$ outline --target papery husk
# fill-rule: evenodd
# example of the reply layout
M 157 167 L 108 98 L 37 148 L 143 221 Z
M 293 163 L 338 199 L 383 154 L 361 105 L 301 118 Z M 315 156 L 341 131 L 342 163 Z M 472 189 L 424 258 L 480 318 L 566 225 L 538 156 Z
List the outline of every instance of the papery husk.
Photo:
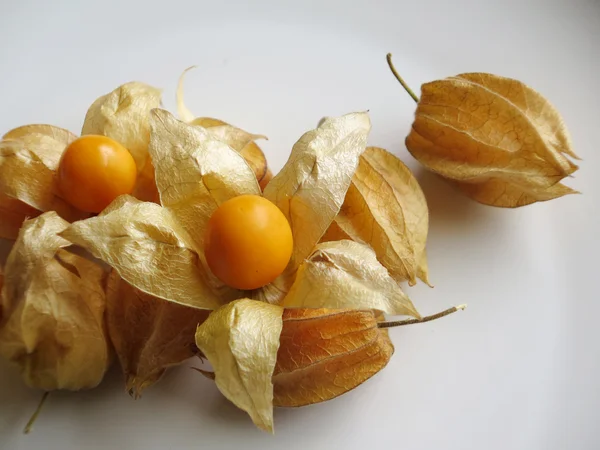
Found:
M 142 170 L 148 157 L 147 151 L 150 139 L 150 131 L 149 116 L 151 110 L 160 106 L 161 100 L 161 90 L 141 82 L 129 82 L 117 88 L 111 92 L 96 99 L 87 112 L 81 134 L 86 135 L 101 135 L 106 136 L 117 141 L 129 150 L 137 165 L 138 172 Z
M 267 168 L 267 170 L 263 178 L 259 181 L 259 185 L 262 191 L 264 192 L 268 184 L 274 176 L 270 168 Z
M 4 140 L 16 140 L 25 139 L 34 134 L 51 138 L 53 140 L 67 145 L 77 138 L 77 136 L 65 129 L 56 126 L 45 124 L 32 124 L 18 127 L 11 130 L 4 134 L 2 138 Z M 55 158 L 51 157 L 52 161 Z
M 211 314 L 207 320 L 198 328 L 196 335 L 196 344 L 212 365 L 217 386 L 224 396 L 241 409 L 247 412 L 258 427 L 269 432 L 273 432 L 273 388 L 272 377 L 276 362 L 282 323 L 283 308 L 247 299 L 242 299 L 230 303 Z
M 297 272 L 295 282 L 281 304 L 287 308 L 321 308 L 340 309 L 344 308 L 361 309 L 374 309 L 391 315 L 408 315 L 419 318 L 420 316 L 413 304 L 403 291 L 397 281 L 392 278 L 385 267 L 377 259 L 375 253 L 370 247 L 350 240 L 317 244 L 314 251 L 300 266 Z
M 15 239 L 21 221 L 28 217 L 34 217 L 45 211 L 56 211 L 64 220 L 72 221 L 86 218 L 88 214 L 78 210 L 65 201 L 61 196 L 58 186 L 57 172 L 60 160 L 65 149 L 77 137 L 67 130 L 49 125 L 27 125 L 12 130 L 5 134 L 0 144 L 0 208 L 3 212 L 0 227 L 0 237 Z
M 2 320 L 0 324 L 0 355 L 18 366 L 26 385 L 46 390 L 63 389 L 76 390 L 96 387 L 100 383 L 110 363 L 110 348 L 104 322 L 105 298 L 104 285 L 105 271 L 97 264 L 63 249 L 71 244 L 57 235 L 69 225 L 54 212 L 49 212 L 25 222 L 9 255 L 4 271 L 4 285 L 2 289 Z
M 260 195 L 260 189 L 254 174 L 241 156 L 227 145 L 201 127 L 189 125 L 177 119 L 165 110 L 157 109 L 152 111 L 151 120 L 152 136 L 149 150 L 155 163 L 156 179 L 162 206 L 169 208 L 194 239 L 198 250 L 203 249 L 204 234 L 209 219 L 218 206 L 231 198 L 241 195 Z
M 577 192 L 559 182 L 579 168 L 566 157 L 578 158 L 572 148 L 568 132 L 558 111 L 540 94 L 519 81 L 485 73 L 467 73 L 423 85 L 411 131 L 406 140 L 406 146 L 413 156 L 429 169 L 452 181 L 464 193 L 480 203 L 501 207 L 517 207 L 552 199 Z
M 386 330 L 377 327 L 377 314 L 369 310 L 293 309 L 286 309 L 283 314 L 283 326 L 280 337 L 280 345 L 273 377 L 274 393 L 274 406 L 298 407 L 330 400 L 355 388 L 384 368 L 392 356 L 394 348 Z
M 150 140 L 150 111 L 161 106 L 161 90 L 147 84 L 139 82 L 129 82 L 98 98 L 90 107 L 87 112 L 81 134 L 86 135 L 101 135 L 106 136 L 120 143 L 129 150 L 136 164 L 138 172 L 138 178 L 133 194 L 139 200 L 158 202 L 158 192 L 154 182 L 154 174 L 151 161 L 148 152 L 148 147 Z
M 214 136 L 227 144 L 244 158 L 255 174 L 257 181 L 261 184 L 261 188 L 268 183 L 269 179 L 263 181 L 268 174 L 268 168 L 266 159 L 264 154 L 255 141 L 261 139 L 267 139 L 265 135 L 252 134 L 218 119 L 207 117 L 196 117 L 186 106 L 184 100 L 184 90 L 183 85 L 185 74 L 190 70 L 195 68 L 195 65 L 185 70 L 180 77 L 178 85 L 176 99 L 179 118 L 187 123 L 200 126 L 206 129 Z
M 18 200 L 12 198 L 0 193 L 0 238 L 15 240 L 17 237 L 21 226 L 26 219 L 36 217 L 42 213 L 40 211 Z
M 428 228 L 428 213 L 427 202 L 418 182 L 406 165 L 395 156 L 381 148 L 368 147 L 362 155 L 341 209 L 334 222 L 322 240 L 338 240 L 347 238 L 367 244 L 374 249 L 378 259 L 397 281 L 408 281 L 410 285 L 415 285 L 417 277 L 429 285 L 427 261 L 425 250 Z
M 371 127 L 370 119 L 367 113 L 352 113 L 336 118 L 327 118 L 322 121 L 319 127 L 304 134 L 293 147 L 288 161 L 283 168 L 271 181 L 265 189 L 264 196 L 280 208 L 290 223 L 294 239 L 294 250 L 287 271 L 295 271 L 303 260 L 310 254 L 340 210 L 358 163 L 359 156 L 365 150 L 367 137 Z
M 209 314 L 208 310 L 201 310 L 177 304 L 146 294 L 120 278 L 114 269 L 110 274 L 107 283 L 107 296 L 106 319 L 109 335 L 123 371 L 128 392 L 135 398 L 140 397 L 143 390 L 157 382 L 169 367 L 177 365 L 196 354 L 195 335 L 197 326 L 205 321 Z
M 220 295 L 212 290 L 200 261 L 200 256 L 195 248 L 193 239 L 181 225 L 171 210 L 149 202 L 142 202 L 130 196 L 121 196 L 114 201 L 101 215 L 74 223 L 61 234 L 66 239 L 85 248 L 95 256 L 114 268 L 122 278 L 145 293 L 180 304 L 207 309 L 215 309 L 233 298 Z
M 0 265 L 0 324 L 1 324 L 3 316 L 3 309 L 2 294 L 2 290 L 4 283 L 4 270 L 2 265 Z
M 160 195 L 156 183 L 154 166 L 150 158 L 148 158 L 142 170 L 138 173 L 135 187 L 132 193 L 134 197 L 140 200 L 160 204 Z
M 297 268 L 295 264 L 308 257 L 339 211 L 359 157 L 363 151 L 370 124 L 367 113 L 357 113 L 324 121 L 319 128 L 304 135 L 294 147 L 290 160 L 282 172 L 270 182 L 264 196 L 272 199 L 286 215 L 295 234 L 294 251 L 299 261 L 292 260 L 285 273 L 272 283 L 256 291 L 244 292 L 223 285 L 209 270 L 204 255 L 204 237 L 208 220 L 220 204 L 241 194 L 260 195 L 260 189 L 253 173 L 240 155 L 201 127 L 192 126 L 176 119 L 165 110 L 152 110 L 151 119 L 152 136 L 149 151 L 155 164 L 156 179 L 162 206 L 138 202 L 126 197 L 117 200 L 100 216 L 76 223 L 63 234 L 69 240 L 84 247 L 117 270 L 122 278 L 144 292 L 163 299 L 204 309 L 215 309 L 232 300 L 248 296 L 275 304 L 281 301 L 293 283 Z
M 388 328 L 433 321 L 465 309 L 466 305 L 462 304 L 425 317 L 387 321 L 381 312 L 372 310 L 342 309 L 304 309 L 300 308 L 283 309 L 279 348 L 272 379 L 273 385 L 273 405 L 283 407 L 298 407 L 330 400 L 351 390 L 364 382 L 385 367 L 393 354 L 394 348 L 388 334 Z M 215 380 L 217 374 L 206 370 L 196 369 L 207 378 Z M 226 329 L 221 320 L 220 329 Z M 226 374 L 227 379 L 233 377 Z
M 76 223 L 63 234 L 67 239 L 82 246 L 117 270 L 122 278 L 145 293 L 184 305 L 207 309 L 215 309 L 232 300 L 243 296 L 240 292 L 225 286 L 214 277 L 207 267 L 203 249 L 204 235 L 208 219 L 221 203 L 238 195 L 249 194 L 260 195 L 260 189 L 254 174 L 238 153 L 200 127 L 189 125 L 176 119 L 166 111 L 157 109 L 152 111 L 150 122 L 152 131 L 149 151 L 155 164 L 156 180 L 162 206 L 147 202 L 140 202 L 125 196 L 116 200 L 100 216 Z
M 370 378 L 386 366 L 395 350 L 386 328 L 378 328 L 378 323 L 384 319 L 382 315 L 370 310 L 308 309 L 294 308 L 283 310 L 279 349 L 272 379 L 273 387 L 273 405 L 279 407 L 300 407 L 333 399 L 355 388 Z M 215 373 L 198 369 L 206 377 L 215 380 Z
M 336 241 L 343 240 L 354 240 L 350 236 L 343 231 L 337 223 L 337 221 L 333 221 L 330 226 L 326 232 L 322 237 L 320 241 L 321 243 L 326 242 Z
M 253 171 L 259 183 L 269 183 L 265 178 L 268 174 L 267 160 L 261 149 L 255 141 L 259 139 L 266 139 L 266 136 L 248 133 L 223 121 L 217 119 L 200 117 L 193 120 L 190 124 L 202 126 L 215 137 L 226 143 L 240 154 Z
M 371 126 L 368 113 L 349 113 L 340 117 L 322 119 L 317 128 L 306 133 L 297 141 L 285 166 L 268 184 L 264 191 L 264 196 L 278 206 L 290 223 L 294 241 L 294 248 L 289 264 L 281 276 L 263 289 L 253 292 L 253 298 L 275 304 L 279 304 L 292 285 L 297 270 L 302 261 L 310 255 L 337 215 L 342 205 L 361 153 L 365 150 L 366 142 Z

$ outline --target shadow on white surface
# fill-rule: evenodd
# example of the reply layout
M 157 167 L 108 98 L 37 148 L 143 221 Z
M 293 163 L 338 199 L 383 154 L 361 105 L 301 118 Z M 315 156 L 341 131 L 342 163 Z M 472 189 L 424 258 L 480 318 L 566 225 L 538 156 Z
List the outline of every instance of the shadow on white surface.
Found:
M 437 233 L 440 229 L 450 227 L 463 229 L 486 227 L 488 221 L 492 219 L 494 209 L 477 203 L 470 199 L 453 186 L 438 175 L 427 170 L 421 166 L 417 166 L 414 173 L 426 197 L 429 210 L 430 222 L 430 233 Z

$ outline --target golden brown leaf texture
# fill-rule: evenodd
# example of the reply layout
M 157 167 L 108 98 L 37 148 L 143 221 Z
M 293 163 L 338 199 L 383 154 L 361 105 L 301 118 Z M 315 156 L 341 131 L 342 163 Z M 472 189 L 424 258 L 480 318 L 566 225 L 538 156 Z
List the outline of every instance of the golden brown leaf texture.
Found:
M 214 309 L 231 300 L 241 297 L 237 291 L 212 282 L 215 277 L 207 270 L 204 258 L 203 242 L 207 222 L 220 203 L 239 195 L 261 193 L 255 175 L 239 154 L 201 127 L 192 126 L 178 120 L 166 111 L 156 109 L 151 113 L 152 135 L 149 150 L 156 164 L 156 179 L 162 205 L 139 201 L 127 196 L 120 197 L 99 216 L 75 224 L 63 235 L 71 241 L 86 248 L 94 255 L 115 268 L 124 279 L 141 290 L 157 297 L 206 309 Z
M 3 316 L 3 309 L 2 294 L 2 290 L 4 283 L 4 271 L 2 266 L 0 264 L 0 324 L 1 324 Z
M 293 284 L 281 303 L 286 308 L 372 309 L 393 315 L 407 315 L 420 319 L 420 315 L 397 281 L 392 278 L 388 271 L 377 259 L 374 251 L 368 246 L 349 240 L 320 243 L 315 247 L 314 251 L 300 266 Z
M 0 237 L 15 240 L 20 226 L 26 218 L 35 217 L 45 211 L 55 211 L 66 220 L 72 221 L 87 217 L 87 214 L 77 210 L 60 197 L 56 174 L 61 156 L 66 146 L 77 137 L 67 130 L 49 125 L 27 125 L 12 130 L 5 134 L 0 142 Z
M 215 373 L 200 371 L 207 377 L 215 380 L 219 389 L 231 401 L 249 414 L 257 426 L 267 431 L 273 431 L 273 406 L 292 407 L 304 406 L 332 399 L 358 386 L 385 367 L 393 353 L 393 346 L 385 329 L 378 328 L 378 322 L 383 316 L 370 310 L 330 309 L 286 309 L 260 302 L 244 299 L 230 303 L 217 311 L 197 330 L 196 341 L 198 346 L 211 362 Z
M 273 389 L 272 376 L 276 361 L 282 324 L 283 307 L 247 299 L 241 299 L 229 303 L 212 313 L 209 317 L 198 329 L 196 335 L 196 344 L 213 366 L 216 384 L 222 394 L 239 408 L 247 412 L 257 426 L 266 431 L 273 432 Z
M 263 192 L 273 177 L 274 176 L 270 168 L 267 168 L 267 170 L 264 176 L 259 182 L 260 187 Z
M 280 338 L 280 344 L 273 378 L 275 406 L 294 407 L 312 404 L 332 399 L 353 389 L 385 367 L 393 353 L 394 349 L 386 331 L 377 327 L 377 320 L 374 313 L 368 310 L 294 309 L 286 309 L 283 314 L 283 326 Z
M 186 72 L 196 67 L 190 67 L 183 72 L 179 80 L 177 92 L 177 104 L 178 114 L 181 120 L 192 125 L 200 126 L 206 129 L 216 138 L 224 142 L 241 155 L 253 171 L 262 190 L 272 177 L 272 173 L 269 171 L 265 155 L 255 141 L 259 139 L 266 139 L 266 136 L 253 134 L 231 125 L 219 119 L 207 117 L 196 117 L 186 106 L 184 100 L 184 92 L 183 83 Z
M 339 213 L 363 152 L 371 125 L 367 113 L 353 113 L 323 120 L 317 128 L 304 134 L 293 147 L 289 160 L 264 190 L 264 197 L 279 207 L 289 221 L 294 238 L 293 257 L 282 275 L 270 284 L 254 291 L 239 291 L 214 282 L 204 260 L 205 225 L 220 204 L 239 195 L 261 193 L 255 174 L 240 154 L 208 129 L 178 120 L 165 110 L 155 109 L 150 114 L 151 134 L 149 152 L 155 164 L 156 183 L 160 194 L 160 205 L 121 196 L 99 215 L 73 224 L 62 236 L 83 247 L 108 264 L 131 286 L 123 285 L 136 304 L 151 295 L 178 305 L 213 310 L 195 332 L 196 345 L 213 366 L 216 385 L 227 399 L 248 413 L 257 426 L 268 431 L 273 431 L 273 382 L 285 308 L 357 309 L 359 313 L 349 312 L 337 330 L 325 318 L 323 342 L 308 343 L 321 325 L 317 320 L 301 325 L 310 353 L 302 354 L 291 340 L 287 347 L 311 359 L 316 364 L 282 365 L 280 372 L 286 391 L 288 378 L 314 392 L 314 399 L 297 400 L 298 404 L 331 398 L 359 384 L 383 367 L 392 351 L 385 332 L 379 332 L 373 313 L 359 312 L 375 310 L 394 315 L 420 316 L 396 280 L 378 260 L 375 251 L 364 243 L 347 240 L 318 243 Z M 148 316 L 136 311 L 133 317 L 116 326 L 125 337 L 123 343 L 113 339 L 120 355 L 128 354 L 124 366 L 140 364 L 137 353 L 130 353 L 129 343 L 135 342 L 134 349 L 144 347 L 149 339 L 143 331 L 129 335 L 123 324 L 138 318 L 141 329 L 156 328 L 154 312 Z M 330 367 L 318 349 L 319 345 L 332 355 Z M 334 369 L 347 379 L 343 382 L 328 372 Z M 158 377 L 164 365 L 153 362 L 158 371 L 150 383 Z M 258 292 L 261 301 L 245 298 Z M 116 315 L 120 321 L 128 311 L 118 311 Z M 298 395 L 297 391 L 289 394 L 293 400 Z M 116 308 L 124 304 L 115 300 Z
M 425 250 L 428 228 L 428 209 L 425 197 L 416 179 L 406 165 L 400 159 L 383 149 L 375 147 L 368 147 L 361 156 L 340 212 L 321 241 L 333 241 L 348 239 L 367 244 L 375 251 L 377 258 L 397 281 L 408 281 L 410 285 L 415 285 L 417 277 L 429 285 L 427 262 Z
M 209 118 L 197 118 L 190 122 L 193 125 L 198 125 L 203 127 L 216 137 L 226 143 L 240 154 L 253 171 L 258 181 L 261 186 L 266 185 L 272 176 L 268 171 L 266 157 L 254 140 L 264 138 L 264 136 L 251 134 L 217 119 Z
M 299 265 L 315 250 L 315 246 L 336 216 L 342 204 L 360 155 L 364 151 L 370 123 L 367 113 L 351 113 L 338 118 L 329 118 L 318 128 L 305 133 L 293 148 L 292 156 L 283 169 L 269 184 L 264 193 L 265 198 L 277 204 L 289 219 L 294 237 L 295 257 L 281 277 L 283 283 L 274 282 L 258 290 L 246 293 L 224 286 L 208 269 L 204 256 L 204 239 L 207 222 L 219 205 L 231 198 L 245 194 L 260 195 L 260 188 L 253 172 L 237 152 L 202 127 L 190 125 L 178 120 L 166 111 L 157 109 L 151 112 L 151 139 L 149 151 L 156 163 L 156 179 L 162 205 L 139 201 L 127 196 L 121 196 L 100 215 L 74 224 L 62 236 L 87 250 L 117 270 L 122 278 L 144 292 L 169 301 L 206 309 L 216 309 L 230 301 L 259 293 L 255 296 L 275 304 L 280 302 L 293 282 Z M 347 261 L 340 252 L 346 251 L 369 256 L 370 262 L 368 270 L 356 270 L 353 275 L 371 274 L 384 269 L 361 244 L 329 248 L 326 252 Z M 336 307 L 351 307 L 336 300 Z M 330 266 L 326 272 L 331 277 L 335 268 Z M 312 286 L 307 284 L 302 287 L 303 293 Z M 319 283 L 310 283 L 317 290 Z M 358 281 L 352 286 L 360 287 Z
M 485 73 L 467 73 L 423 85 L 411 131 L 406 140 L 406 146 L 413 156 L 430 170 L 452 181 L 468 196 L 484 204 L 501 207 L 518 207 L 551 199 L 577 192 L 560 182 L 579 168 L 567 158 L 578 158 L 572 149 L 568 132 L 558 111 L 540 94 L 519 81 Z
M 158 203 L 158 193 L 154 179 L 154 170 L 148 152 L 148 147 L 150 139 L 150 111 L 160 106 L 161 102 L 161 90 L 141 82 L 130 82 L 120 86 L 111 92 L 98 98 L 90 107 L 87 112 L 81 134 L 86 135 L 103 135 L 115 140 L 128 149 L 135 161 L 138 171 L 138 178 L 133 195 L 141 200 Z
M 90 216 L 73 207 L 61 197 L 58 187 L 57 172 L 61 157 L 65 148 L 78 137 L 67 130 L 50 125 L 34 124 L 16 128 L 5 134 L 0 143 L 0 209 L 2 219 L 0 225 L 0 238 L 15 239 L 21 224 L 27 217 L 35 217 L 43 212 L 55 211 L 66 220 L 73 221 Z M 158 203 L 159 199 L 152 163 L 148 153 L 150 134 L 149 116 L 150 110 L 160 105 L 161 97 L 160 90 L 140 82 L 131 82 L 123 85 L 96 100 L 87 112 L 82 133 L 104 135 L 118 141 L 130 151 L 138 167 L 138 179 L 133 195 L 142 200 Z
M 26 219 L 36 217 L 42 213 L 34 208 L 16 199 L 12 198 L 0 193 L 0 238 L 14 240 L 17 238 L 19 230 L 22 224 Z
M 312 252 L 339 212 L 359 161 L 360 154 L 364 152 L 371 125 L 368 113 L 360 112 L 347 114 L 340 117 L 323 119 L 317 128 L 304 133 L 294 145 L 288 160 L 282 169 L 269 183 L 264 192 L 264 197 L 273 202 L 286 216 L 291 225 L 294 239 L 294 250 L 289 264 L 283 275 L 292 275 L 298 267 Z
M 109 335 L 121 365 L 126 381 L 126 388 L 133 397 L 138 398 L 144 389 L 158 381 L 167 368 L 179 364 L 197 353 L 195 342 L 195 334 L 197 326 L 205 321 L 209 314 L 208 310 L 200 310 L 165 301 L 138 290 L 120 278 L 114 269 L 109 276 L 107 284 L 107 295 L 106 318 Z
M 104 322 L 105 300 L 104 283 L 105 273 L 100 265 L 64 250 L 70 243 L 57 235 L 69 225 L 54 212 L 49 212 L 24 223 L 4 268 L 4 284 L 2 288 L 2 320 L 0 324 L 0 355 L 18 366 L 25 382 L 30 386 L 46 390 L 63 389 L 75 390 L 92 388 L 99 384 L 110 363 L 110 348 Z

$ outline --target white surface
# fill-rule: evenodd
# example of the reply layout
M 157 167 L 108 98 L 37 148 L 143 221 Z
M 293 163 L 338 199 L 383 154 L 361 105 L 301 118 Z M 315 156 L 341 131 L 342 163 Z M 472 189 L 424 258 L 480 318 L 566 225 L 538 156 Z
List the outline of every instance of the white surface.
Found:
M 0 449 L 141 449 L 186 448 L 294 449 L 367 448 L 504 450 L 509 449 L 600 449 L 599 413 L 600 343 L 600 302 L 597 291 L 600 218 L 599 138 L 600 8 L 598 1 L 424 1 L 256 2 L 144 1 L 135 6 L 129 1 L 63 2 L 3 1 L 0 7 L 0 130 L 28 123 L 47 122 L 78 131 L 93 99 L 134 78 L 165 88 L 165 107 L 174 108 L 174 89 L 180 71 L 192 64 L 200 65 L 187 79 L 188 104 L 198 114 L 215 116 L 271 138 L 264 146 L 274 169 L 281 168 L 294 141 L 323 116 L 370 109 L 374 128 L 369 143 L 389 148 L 415 169 L 430 203 L 431 225 L 428 247 L 433 288 L 419 287 L 408 290 L 421 312 L 432 313 L 453 304 L 468 303 L 468 310 L 440 321 L 391 331 L 397 352 L 386 369 L 358 389 L 334 401 L 311 407 L 276 411 L 276 436 L 257 431 L 245 414 L 223 400 L 213 383 L 183 367 L 172 371 L 136 403 L 125 394 L 119 372 L 115 368 L 98 389 L 89 392 L 52 394 L 31 436 L 20 433 L 40 394 L 25 388 L 14 370 L 0 362 Z M 486 71 L 521 79 L 546 95 L 561 111 L 572 133 L 575 149 L 585 159 L 570 185 L 585 194 L 510 211 L 476 205 L 418 166 L 403 146 L 415 106 L 386 68 L 385 53 L 392 51 L 397 67 L 417 92 L 421 82 L 468 71 Z

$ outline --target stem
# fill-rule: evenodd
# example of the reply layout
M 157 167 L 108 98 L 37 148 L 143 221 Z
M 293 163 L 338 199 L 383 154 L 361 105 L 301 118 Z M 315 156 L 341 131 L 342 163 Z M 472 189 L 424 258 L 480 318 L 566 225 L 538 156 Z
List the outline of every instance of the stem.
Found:
M 408 319 L 396 321 L 382 322 L 378 323 L 378 328 L 390 328 L 419 323 L 423 323 L 438 319 L 451 314 L 457 311 L 466 309 L 467 304 L 463 304 L 448 309 L 433 315 L 423 317 L 419 319 Z
M 202 369 L 194 367 L 191 367 L 191 369 L 196 371 L 200 373 L 207 378 L 213 380 L 214 382 L 215 378 L 215 374 L 214 372 L 206 371 Z
M 388 53 L 386 57 L 389 67 L 393 74 L 402 86 L 406 91 L 413 99 L 417 104 L 420 100 L 399 74 L 395 68 L 392 62 L 392 54 Z
M 32 429 L 33 426 L 44 405 L 49 394 L 49 391 L 45 391 L 36 409 L 30 418 L 25 427 L 23 431 L 24 434 L 29 434 Z

